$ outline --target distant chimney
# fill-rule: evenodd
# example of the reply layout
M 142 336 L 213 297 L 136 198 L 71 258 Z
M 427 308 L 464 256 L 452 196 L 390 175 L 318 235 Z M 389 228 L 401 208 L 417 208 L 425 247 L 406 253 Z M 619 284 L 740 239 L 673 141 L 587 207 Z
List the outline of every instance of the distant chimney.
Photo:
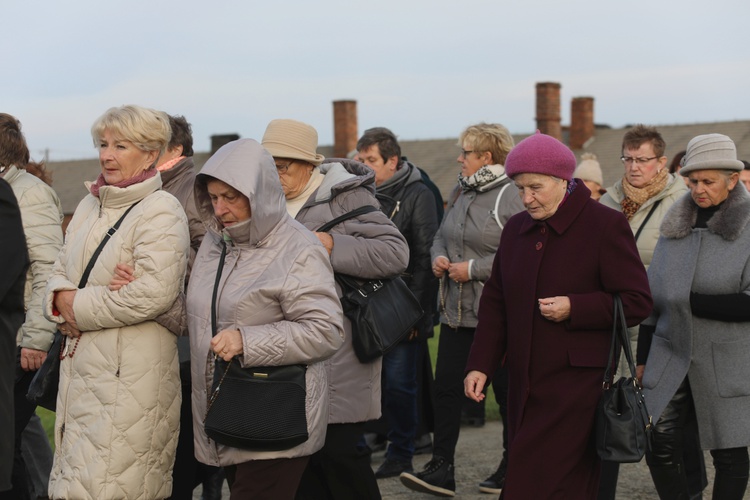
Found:
M 562 139 L 561 121 L 560 84 L 552 82 L 542 82 L 536 84 L 536 114 L 537 128 L 543 133 L 551 136 L 559 140 Z
M 594 97 L 578 97 L 572 99 L 571 112 L 571 119 L 569 141 L 569 147 L 574 150 L 583 148 L 584 144 L 595 134 L 594 119 Z
M 223 134 L 219 135 L 211 135 L 211 156 L 220 148 L 228 143 L 239 139 L 241 137 L 237 134 Z
M 333 156 L 339 158 L 346 158 L 349 152 L 355 149 L 358 138 L 357 113 L 356 104 L 356 100 L 341 100 L 333 102 L 334 114 L 334 137 Z

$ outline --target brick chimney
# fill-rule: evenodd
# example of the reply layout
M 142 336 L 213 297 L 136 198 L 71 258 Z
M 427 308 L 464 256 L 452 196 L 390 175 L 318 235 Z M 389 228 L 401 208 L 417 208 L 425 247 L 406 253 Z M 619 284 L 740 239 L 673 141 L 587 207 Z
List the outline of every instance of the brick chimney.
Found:
M 355 149 L 358 138 L 357 113 L 356 104 L 356 100 L 341 100 L 333 102 L 334 120 L 334 137 L 333 156 L 339 158 L 346 158 L 349 152 Z
M 561 84 L 552 82 L 541 82 L 536 84 L 536 114 L 537 128 L 543 133 L 551 136 L 559 140 L 562 140 L 560 92 Z
M 223 134 L 219 135 L 211 135 L 211 156 L 220 148 L 228 143 L 239 139 L 241 137 L 237 134 Z
M 582 149 L 585 143 L 595 134 L 594 119 L 594 97 L 577 97 L 572 99 L 571 112 L 571 119 L 569 141 L 569 147 L 572 149 Z

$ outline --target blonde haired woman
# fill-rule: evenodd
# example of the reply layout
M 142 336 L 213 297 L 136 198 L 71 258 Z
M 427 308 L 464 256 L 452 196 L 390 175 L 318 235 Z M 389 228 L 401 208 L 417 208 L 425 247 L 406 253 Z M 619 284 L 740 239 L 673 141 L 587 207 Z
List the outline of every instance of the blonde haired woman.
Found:
M 182 289 L 189 248 L 187 219 L 178 200 L 161 189 L 161 178 L 154 166 L 170 140 L 169 118 L 164 113 L 135 106 L 108 109 L 92 126 L 92 136 L 98 149 L 102 172 L 94 183 L 87 184 L 90 193 L 81 201 L 67 229 L 66 239 L 46 288 L 45 313 L 67 337 L 60 364 L 60 379 L 55 430 L 55 458 L 49 486 L 49 498 L 96 498 L 159 499 L 169 497 L 172 489 L 171 474 L 179 426 L 180 392 L 176 337 L 153 320 L 171 307 Z M 123 273 L 123 267 L 132 269 L 134 280 L 124 279 L 118 286 L 109 284 Z M 95 257 L 95 251 L 109 231 L 111 236 Z M 88 264 L 91 268 L 87 280 L 83 279 Z M 121 220 L 118 230 L 111 230 Z

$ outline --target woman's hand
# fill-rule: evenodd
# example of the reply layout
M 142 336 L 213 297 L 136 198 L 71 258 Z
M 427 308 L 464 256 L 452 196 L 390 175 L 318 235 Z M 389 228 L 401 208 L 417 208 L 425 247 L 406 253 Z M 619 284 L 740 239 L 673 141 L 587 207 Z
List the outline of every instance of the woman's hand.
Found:
M 326 232 L 313 232 L 318 238 L 326 249 L 329 255 L 331 255 L 334 244 L 332 236 Z
M 21 348 L 20 356 L 21 368 L 25 371 L 35 371 L 39 369 L 46 358 L 47 352 L 29 348 Z
M 645 370 L 645 365 L 637 365 L 636 368 L 636 379 L 639 386 L 642 387 L 642 380 Z
M 135 280 L 134 272 L 134 268 L 124 263 L 118 263 L 115 268 L 113 276 L 108 286 L 110 291 L 116 291 Z
M 561 322 L 569 319 L 571 310 L 570 299 L 566 296 L 555 296 L 557 297 L 543 298 L 538 299 L 539 307 L 541 313 L 544 318 L 554 322 Z
M 487 377 L 484 373 L 476 370 L 472 370 L 467 375 L 464 381 L 465 396 L 476 402 L 480 402 L 485 398 L 485 394 L 483 392 Z
M 468 261 L 467 261 L 450 264 L 448 271 L 448 277 L 457 283 L 461 283 L 468 282 L 469 278 L 468 271 L 469 265 Z
M 433 273 L 437 278 L 441 278 L 450 267 L 450 263 L 449 259 L 443 256 L 439 256 L 435 258 L 432 264 L 432 269 Z
M 243 344 L 241 334 L 239 330 L 223 330 L 211 339 L 211 348 L 214 353 L 225 361 L 229 361 L 235 356 L 243 354 Z
M 55 293 L 54 302 L 55 307 L 65 321 L 61 324 L 58 327 L 63 334 L 74 338 L 80 336 L 80 332 L 78 329 L 73 308 L 74 299 L 77 292 L 77 290 L 64 290 Z

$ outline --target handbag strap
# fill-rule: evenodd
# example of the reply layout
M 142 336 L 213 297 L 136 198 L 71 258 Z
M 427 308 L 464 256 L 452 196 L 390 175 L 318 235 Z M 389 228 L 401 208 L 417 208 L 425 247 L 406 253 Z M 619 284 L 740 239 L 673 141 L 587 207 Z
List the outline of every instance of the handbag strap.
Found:
M 335 226 L 342 222 L 356 217 L 368 213 L 379 211 L 379 209 L 371 205 L 364 205 L 333 219 L 319 227 L 316 231 L 319 232 L 326 232 Z
M 226 242 L 222 240 L 221 243 L 221 252 L 212 295 L 211 306 L 211 317 L 212 337 L 217 334 L 217 324 L 216 305 L 219 285 L 226 256 Z
M 79 289 L 84 288 L 88 280 L 90 274 L 98 258 L 104 247 L 109 240 L 117 231 L 128 214 L 140 201 L 140 200 L 129 207 L 122 215 L 113 226 L 109 229 L 89 260 L 88 264 L 83 273 L 78 286 Z
M 607 368 L 604 375 L 603 386 L 606 390 L 611 384 L 620 358 L 620 346 L 624 352 L 633 380 L 636 376 L 634 360 L 628 336 L 628 330 L 621 298 L 618 294 L 613 294 L 614 298 L 613 311 L 613 320 L 612 339 L 609 354 Z
M 641 233 L 646 224 L 653 214 L 655 210 L 658 206 L 662 200 L 660 199 L 654 203 L 643 221 L 635 234 L 634 238 L 637 242 L 639 236 Z

